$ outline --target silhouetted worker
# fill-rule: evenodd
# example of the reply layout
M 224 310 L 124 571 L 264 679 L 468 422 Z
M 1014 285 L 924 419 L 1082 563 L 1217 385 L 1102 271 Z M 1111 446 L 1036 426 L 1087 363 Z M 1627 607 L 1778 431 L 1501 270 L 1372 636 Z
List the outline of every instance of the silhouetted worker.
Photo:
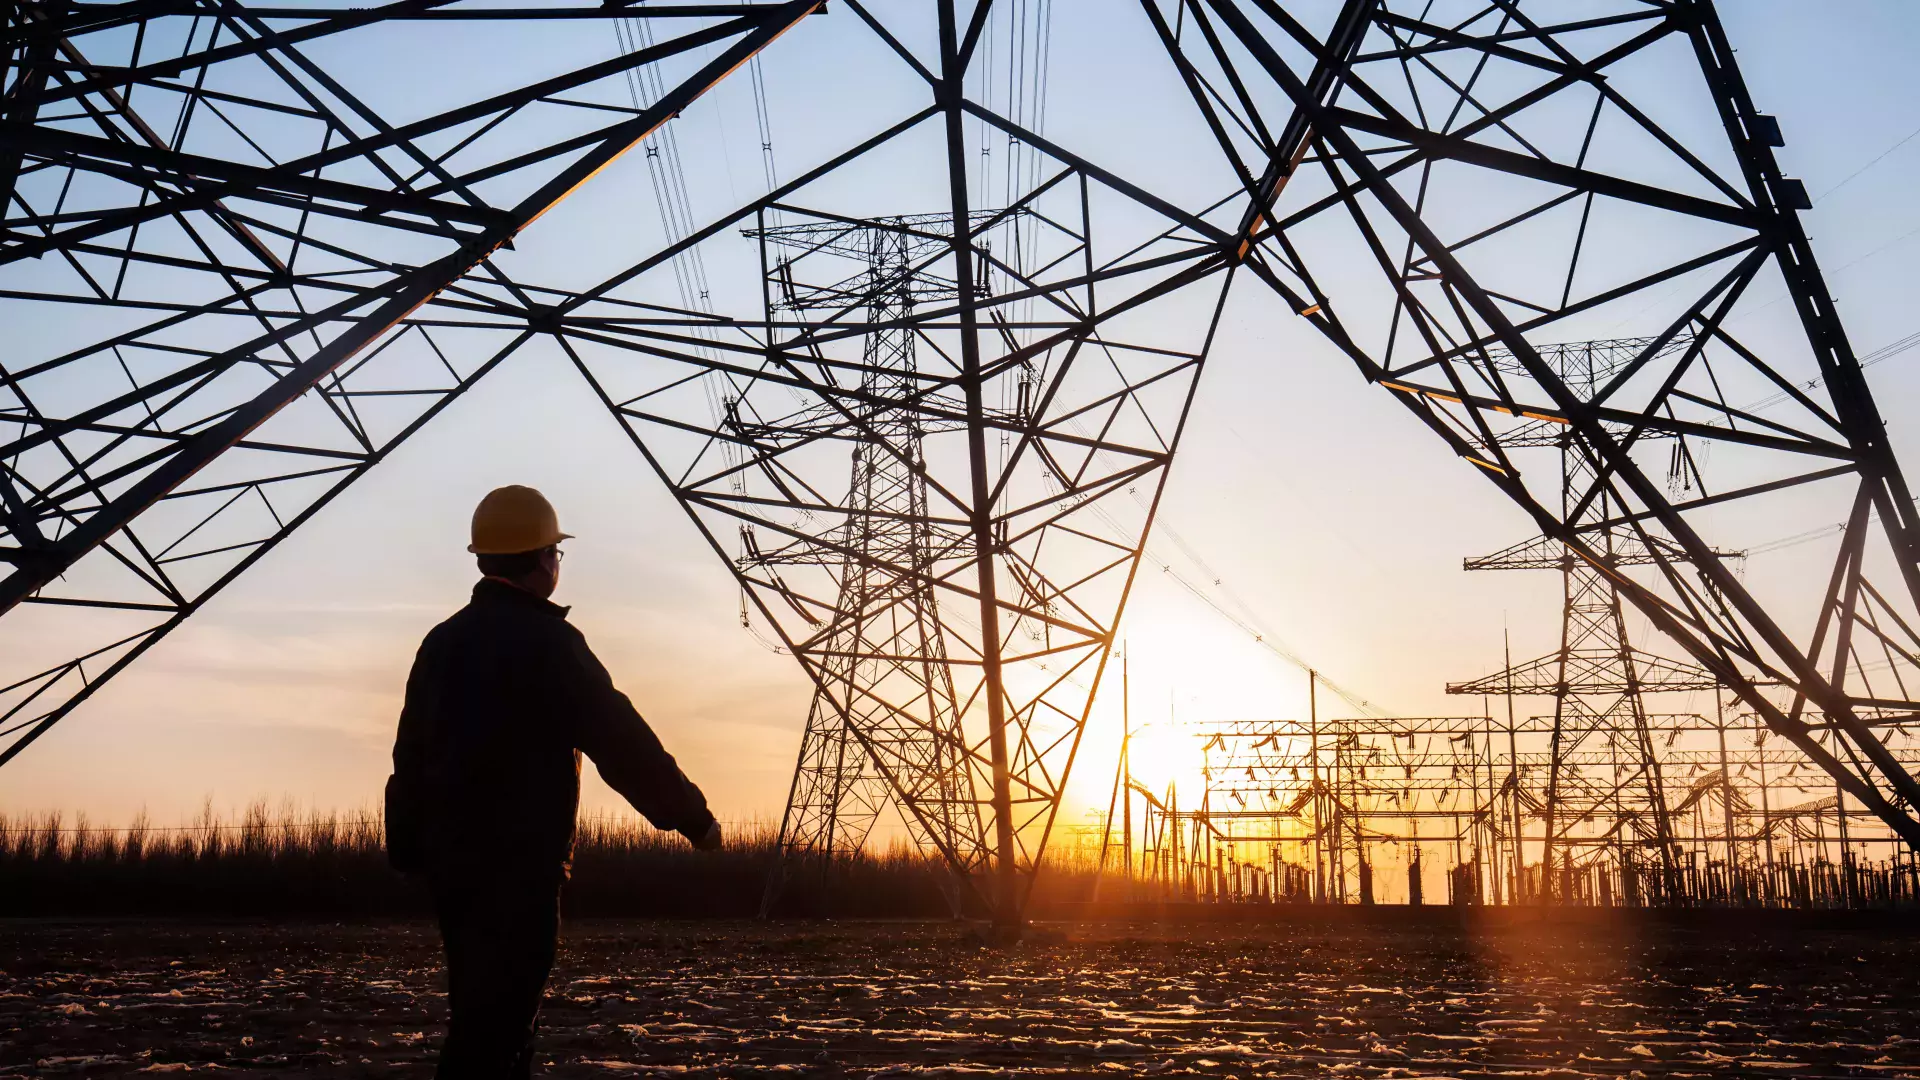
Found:
M 487 494 L 473 515 L 471 546 L 482 574 L 469 604 L 426 635 L 409 677 L 386 795 L 388 856 L 396 869 L 427 876 L 445 949 L 451 1018 L 437 1074 L 443 1080 L 530 1077 L 535 1020 L 556 949 L 559 891 L 569 872 L 577 810 L 580 752 L 590 755 L 603 778 L 655 826 L 679 832 L 703 850 L 719 848 L 722 834 L 699 789 L 688 780 L 567 619 L 568 609 L 548 601 L 558 582 L 563 534 L 550 503 L 533 488 L 509 485 Z

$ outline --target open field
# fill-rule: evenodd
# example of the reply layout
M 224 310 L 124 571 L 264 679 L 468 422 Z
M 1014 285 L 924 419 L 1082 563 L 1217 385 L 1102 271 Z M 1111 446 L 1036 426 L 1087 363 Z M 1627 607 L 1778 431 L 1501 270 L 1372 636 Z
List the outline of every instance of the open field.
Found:
M 568 926 L 543 1022 L 544 1075 L 556 1077 L 681 1076 L 1161 1075 L 1402 1077 L 1667 1076 L 1920 1077 L 1920 935 L 1810 929 L 1686 930 L 1629 922 L 1465 928 L 1434 920 L 1393 924 L 1085 925 L 1043 928 L 1039 940 L 1007 952 L 977 947 L 952 923 L 719 923 L 580 920 Z M 12 921 L 0 927 L 0 1077 L 100 1076 L 186 1070 L 271 1076 L 427 1076 L 440 1017 L 435 936 L 424 922 L 374 924 Z

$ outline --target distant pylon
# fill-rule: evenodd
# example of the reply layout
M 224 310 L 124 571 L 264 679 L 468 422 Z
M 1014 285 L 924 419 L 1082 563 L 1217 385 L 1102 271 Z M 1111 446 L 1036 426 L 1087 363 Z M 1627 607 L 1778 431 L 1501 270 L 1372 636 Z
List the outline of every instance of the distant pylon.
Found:
M 953 301 L 957 286 L 930 273 L 927 264 L 948 246 L 949 215 L 932 214 L 847 222 L 811 222 L 749 231 L 763 243 L 770 268 L 770 311 L 805 312 L 831 322 L 836 314 L 863 316 L 873 330 L 864 335 L 858 392 L 867 402 L 869 439 L 855 444 L 839 568 L 839 599 L 826 630 L 825 666 L 837 696 L 817 688 L 811 702 L 772 869 L 761 905 L 767 915 L 798 865 L 826 866 L 859 852 L 885 809 L 896 804 L 916 844 L 926 853 L 956 852 L 964 864 L 984 865 L 988 852 L 976 797 L 964 767 L 965 743 L 932 577 L 940 541 L 929 527 L 923 439 L 926 420 L 907 406 L 916 376 L 916 330 L 911 319 L 916 303 Z M 805 254 L 829 251 L 867 263 L 854 279 L 827 284 L 796 282 L 793 259 L 771 257 L 778 248 Z M 760 552 L 746 531 L 748 565 L 770 568 L 780 559 Z M 959 915 L 961 890 L 949 879 L 948 904 Z M 913 713 L 919 722 L 903 722 L 901 711 Z
M 1647 692 L 1717 691 L 1719 682 L 1704 668 L 1648 653 L 1631 644 L 1613 571 L 1625 566 L 1687 561 L 1685 552 L 1663 545 L 1656 551 L 1625 527 L 1607 523 L 1622 511 L 1596 483 L 1596 467 L 1558 423 L 1537 420 L 1502 439 L 1508 445 L 1557 446 L 1561 454 L 1563 512 L 1568 521 L 1591 525 L 1592 546 L 1605 555 L 1605 566 L 1591 563 L 1557 542 L 1539 537 L 1488 556 L 1465 560 L 1466 570 L 1559 569 L 1563 576 L 1562 637 L 1558 651 L 1473 681 L 1448 685 L 1448 693 L 1476 695 L 1551 695 L 1555 700 L 1545 795 L 1538 812 L 1544 820 L 1540 901 L 1555 900 L 1555 868 L 1571 865 L 1577 825 L 1598 822 L 1587 843 L 1615 849 L 1624 869 L 1637 862 L 1639 852 L 1652 848 L 1665 884 L 1676 871 L 1674 837 L 1644 696 Z M 1540 354 L 1568 384 L 1588 394 L 1655 344 L 1650 338 L 1584 342 L 1540 347 Z M 1573 756 L 1596 741 L 1608 747 L 1611 765 L 1597 776 Z M 1693 465 L 1683 450 L 1675 455 L 1674 482 L 1686 483 Z M 1679 334 L 1661 348 L 1687 348 L 1691 339 Z

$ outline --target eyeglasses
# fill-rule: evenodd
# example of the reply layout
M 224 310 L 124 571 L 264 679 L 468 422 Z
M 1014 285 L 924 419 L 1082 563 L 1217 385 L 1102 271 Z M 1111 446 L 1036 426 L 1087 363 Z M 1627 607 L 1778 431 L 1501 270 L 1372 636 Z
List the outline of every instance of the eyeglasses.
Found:
M 566 552 L 555 545 L 548 549 L 555 557 L 556 563 L 564 561 Z

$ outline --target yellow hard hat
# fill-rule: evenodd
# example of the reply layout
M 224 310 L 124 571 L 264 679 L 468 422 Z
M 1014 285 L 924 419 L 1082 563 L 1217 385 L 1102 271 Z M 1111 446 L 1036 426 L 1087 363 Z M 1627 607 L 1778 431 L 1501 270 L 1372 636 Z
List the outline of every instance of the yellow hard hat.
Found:
M 538 550 L 572 537 L 559 529 L 556 512 L 547 499 L 536 489 L 520 485 L 509 485 L 492 490 L 481 500 L 472 517 L 470 552 L 477 554 L 514 554 Z

